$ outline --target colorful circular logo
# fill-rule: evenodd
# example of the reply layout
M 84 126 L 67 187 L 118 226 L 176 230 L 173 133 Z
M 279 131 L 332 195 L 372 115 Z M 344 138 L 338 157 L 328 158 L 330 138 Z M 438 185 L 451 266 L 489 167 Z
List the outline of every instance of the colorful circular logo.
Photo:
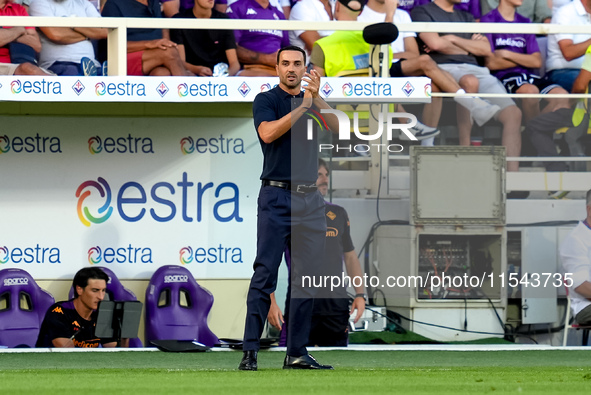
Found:
M 193 251 L 191 247 L 182 247 L 180 251 L 180 262 L 183 266 L 184 265 L 191 263 L 193 260 Z
M 430 83 L 427 83 L 424 88 L 425 95 L 428 97 L 431 97 L 432 87 Z
M 92 223 L 97 224 L 105 222 L 111 215 L 113 211 L 113 207 L 110 207 L 111 199 L 111 190 L 109 184 L 102 177 L 98 177 L 97 182 L 91 180 L 83 182 L 77 189 L 76 196 L 78 198 L 77 209 L 77 213 L 80 220 L 85 226 L 89 227 Z M 98 213 L 104 215 L 95 217 L 89 211 L 88 207 L 84 206 L 84 202 L 91 194 L 90 190 L 84 190 L 87 188 L 92 188 L 96 189 L 102 198 L 105 198 L 105 204 L 98 209 Z
M 102 150 L 102 141 L 100 137 L 99 136 L 96 136 L 89 138 L 88 142 L 90 154 L 96 154 L 101 152 Z
M 3 135 L 5 136 L 0 136 L 0 154 L 8 152 L 10 149 L 10 141 L 7 135 Z
M 88 260 L 91 265 L 98 264 L 102 259 L 102 252 L 100 248 L 101 247 L 95 246 L 97 247 L 91 247 L 88 251 Z
M 344 96 L 350 96 L 353 94 L 353 90 L 352 85 L 351 83 L 344 83 L 342 87 L 342 91 Z
M 177 88 L 179 97 L 184 97 L 188 95 L 188 87 L 186 83 L 181 83 L 183 84 L 179 84 Z
M 106 91 L 106 86 L 104 82 L 97 82 L 99 83 L 95 84 L 95 92 L 97 96 L 101 96 L 105 95 Z
M 13 94 L 17 94 L 21 92 L 22 90 L 22 86 L 20 80 L 15 80 L 11 82 L 11 90 Z
M 266 84 L 261 85 L 260 92 L 265 92 L 271 90 L 271 85 L 268 83 L 264 83 Z
M 0 247 L 0 264 L 4 264 L 8 262 L 9 258 L 9 251 L 7 247 L 5 245 L 4 247 Z
M 181 139 L 180 146 L 181 144 L 181 150 L 184 155 L 190 154 L 194 152 L 194 141 L 192 137 L 186 137 Z

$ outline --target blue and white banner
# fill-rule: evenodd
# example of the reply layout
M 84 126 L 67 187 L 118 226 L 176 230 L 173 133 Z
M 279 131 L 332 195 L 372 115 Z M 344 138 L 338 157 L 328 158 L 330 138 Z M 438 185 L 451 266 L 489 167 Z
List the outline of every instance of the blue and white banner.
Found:
M 148 279 L 159 266 L 171 264 L 185 265 L 197 278 L 250 278 L 256 249 L 256 199 L 258 195 L 262 155 L 251 118 L 214 119 L 210 118 L 101 118 L 0 116 L 0 269 L 13 267 L 25 269 L 37 279 L 71 279 L 77 270 L 88 265 L 110 266 L 122 279 Z
M 278 84 L 279 80 L 275 77 L 228 77 L 224 78 L 206 77 L 64 77 L 10 76 L 0 76 L 0 101 L 103 102 L 252 102 L 258 93 L 269 90 Z M 429 102 L 431 91 L 430 79 L 423 77 L 401 78 L 371 78 L 367 77 L 345 78 L 333 78 L 322 78 L 320 89 L 321 96 L 330 102 Z

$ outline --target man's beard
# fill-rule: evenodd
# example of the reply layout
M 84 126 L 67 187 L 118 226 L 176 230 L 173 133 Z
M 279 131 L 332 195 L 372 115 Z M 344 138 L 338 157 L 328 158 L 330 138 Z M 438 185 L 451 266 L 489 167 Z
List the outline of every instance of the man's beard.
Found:
M 301 79 L 298 79 L 296 74 L 289 74 L 285 76 L 283 83 L 289 88 L 294 88 L 298 86 L 301 82 Z M 289 77 L 293 76 L 297 78 L 293 81 L 295 82 L 290 82 L 290 80 L 288 80 L 288 77 Z

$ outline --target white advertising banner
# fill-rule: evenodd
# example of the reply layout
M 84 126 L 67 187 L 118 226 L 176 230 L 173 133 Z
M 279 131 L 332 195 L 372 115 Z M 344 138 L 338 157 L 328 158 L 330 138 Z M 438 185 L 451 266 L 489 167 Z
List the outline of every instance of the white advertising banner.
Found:
M 72 77 L 0 76 L 0 101 L 117 102 L 252 102 L 257 94 L 271 89 L 279 83 L 278 77 L 228 77 L 222 78 L 208 77 Z M 366 77 L 344 78 L 322 78 L 320 89 L 321 96 L 331 102 L 389 102 L 394 101 L 417 102 L 429 102 L 431 93 L 430 79 L 425 77 L 397 78 L 372 78 Z
M 0 124 L 0 269 L 13 267 L 25 269 L 37 279 L 71 278 L 77 270 L 90 264 L 111 267 L 122 279 L 148 279 L 159 266 L 171 264 L 185 265 L 197 278 L 250 278 L 256 247 L 256 200 L 260 184 L 259 178 L 262 165 L 262 155 L 251 119 L 173 118 L 98 118 L 1 116 Z

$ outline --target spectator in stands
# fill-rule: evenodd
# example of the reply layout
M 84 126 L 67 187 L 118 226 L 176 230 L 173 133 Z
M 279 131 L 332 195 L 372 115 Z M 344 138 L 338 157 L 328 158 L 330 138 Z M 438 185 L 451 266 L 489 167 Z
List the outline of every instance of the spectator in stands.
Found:
M 96 76 L 99 62 L 95 60 L 94 46 L 90 40 L 106 39 L 108 32 L 107 28 L 83 27 L 39 27 L 42 46 L 40 54 L 40 65 L 58 75 L 81 76 Z M 31 16 L 58 17 L 100 17 L 99 11 L 87 0 L 32 0 L 29 11 Z
M 542 78 L 533 70 L 541 67 L 542 59 L 537 41 L 534 34 L 510 33 L 485 34 L 491 45 L 492 52 L 486 58 L 486 65 L 503 84 L 509 93 L 535 94 L 541 93 L 546 94 L 567 94 L 568 92 L 556 84 L 551 83 L 547 78 Z M 506 23 L 529 23 L 530 21 L 516 12 L 516 8 L 521 4 L 523 0 L 500 0 L 500 6 L 481 18 L 481 22 Z M 526 122 L 540 114 L 539 98 L 525 98 L 521 99 L 523 115 Z M 550 112 L 562 107 L 568 109 L 569 103 L 567 98 L 561 99 L 548 99 L 543 112 Z
M 443 70 L 448 71 L 464 90 L 469 93 L 498 93 L 505 94 L 506 90 L 499 80 L 492 76 L 487 68 L 479 66 L 477 56 L 488 56 L 491 51 L 490 43 L 486 37 L 480 34 L 460 33 L 456 34 L 444 33 L 420 33 L 419 36 L 424 44 L 423 48 L 438 64 Z M 510 98 L 503 97 L 489 99 L 493 104 L 498 105 L 501 109 L 496 116 L 503 126 L 502 144 L 506 147 L 507 157 L 519 156 L 521 149 L 521 112 Z M 435 0 L 433 2 L 414 9 L 412 13 L 413 21 L 422 22 L 473 22 L 474 18 L 469 13 L 454 10 L 454 6 L 460 0 Z M 460 145 L 470 145 L 471 125 L 470 113 L 464 107 L 457 107 L 457 117 Z M 518 162 L 510 161 L 507 165 L 508 171 L 517 171 L 519 167 Z
M 37 54 L 41 49 L 41 43 L 38 35 L 34 27 L 9 27 L 5 26 L 0 28 L 0 75 L 48 75 L 43 71 L 35 64 Z M 27 11 L 21 4 L 15 4 L 10 0 L 0 0 L 0 16 L 29 16 Z M 30 61 L 21 63 L 13 62 L 11 55 L 11 43 L 13 51 L 16 46 L 29 53 Z
M 590 17 L 591 9 L 591 1 L 587 0 L 574 0 L 558 9 L 552 16 L 552 23 L 561 25 L 580 26 L 583 33 L 571 34 L 573 33 L 564 33 L 549 35 L 548 42 L 548 55 L 546 63 L 548 72 L 548 77 L 552 82 L 560 85 L 565 89 L 570 92 L 581 67 L 586 49 L 591 43 L 591 21 Z
M 127 29 L 127 75 L 136 75 L 182 76 L 189 75 L 180 56 L 176 43 L 169 40 L 169 31 L 156 28 L 144 28 L 140 29 Z M 152 18 L 162 18 L 160 3 L 156 0 L 107 0 L 102 12 L 103 17 L 129 17 Z
M 401 32 L 398 38 L 392 43 L 393 62 L 389 72 L 392 77 L 428 76 L 432 81 L 432 87 L 435 92 L 441 90 L 462 95 L 466 93 L 457 83 L 450 74 L 440 69 L 434 61 L 427 55 L 420 55 L 416 39 L 416 34 L 411 32 Z M 396 24 L 410 23 L 411 19 L 408 13 L 396 7 L 396 0 L 369 0 L 358 20 L 364 22 L 373 22 L 377 23 L 387 21 Z M 490 104 L 479 98 L 458 96 L 454 99 L 460 104 L 470 110 L 473 117 L 481 125 L 487 122 L 499 111 L 499 107 Z M 425 105 L 423 112 L 423 121 L 433 129 L 437 126 L 441 112 L 441 99 L 433 98 L 431 104 Z M 428 131 L 418 131 L 416 135 L 421 136 Z
M 171 41 L 177 43 L 181 58 L 185 61 L 185 67 L 191 72 L 198 76 L 212 76 L 216 65 L 223 63 L 228 71 L 222 75 L 235 75 L 240 69 L 236 51 L 236 44 L 233 30 L 176 29 L 171 31 Z M 178 18 L 228 19 L 226 15 L 214 9 L 214 0 L 196 0 L 193 9 L 182 11 L 173 17 Z
M 516 11 L 519 15 L 529 19 L 532 23 L 550 23 L 552 15 L 552 11 L 548 5 L 548 0 L 523 0 L 521 5 L 517 6 Z M 499 6 L 500 0 L 481 0 L 481 7 L 482 15 L 486 15 L 491 11 Z
M 304 21 L 311 21 L 324 22 L 333 20 L 333 1 L 327 0 L 299 0 L 294 5 L 289 16 L 289 20 Z M 333 33 L 332 31 L 318 30 L 310 30 L 308 31 L 298 30 L 289 32 L 290 43 L 305 50 L 309 57 L 315 42 L 322 37 L 325 37 Z
M 240 73 L 241 76 L 277 76 L 276 70 L 277 54 L 280 48 L 289 45 L 289 37 L 287 31 L 275 30 L 265 30 L 253 28 L 248 30 L 235 30 L 238 58 L 244 69 Z M 269 0 L 238 0 L 227 8 L 226 12 L 230 18 L 235 19 L 266 20 L 285 20 L 284 14 L 276 7 L 270 4 Z

